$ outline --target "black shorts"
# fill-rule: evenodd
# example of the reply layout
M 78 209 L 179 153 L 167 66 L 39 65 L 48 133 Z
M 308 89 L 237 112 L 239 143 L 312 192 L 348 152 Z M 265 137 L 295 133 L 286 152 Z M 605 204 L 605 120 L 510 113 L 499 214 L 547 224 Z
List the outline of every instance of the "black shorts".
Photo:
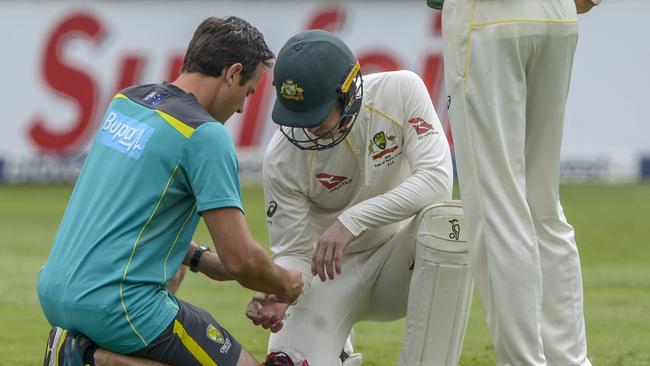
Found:
M 193 305 L 177 299 L 179 306 L 179 312 L 174 320 L 163 333 L 147 346 L 128 355 L 154 360 L 174 366 L 203 366 L 208 365 L 235 366 L 240 356 L 241 346 L 209 313 Z

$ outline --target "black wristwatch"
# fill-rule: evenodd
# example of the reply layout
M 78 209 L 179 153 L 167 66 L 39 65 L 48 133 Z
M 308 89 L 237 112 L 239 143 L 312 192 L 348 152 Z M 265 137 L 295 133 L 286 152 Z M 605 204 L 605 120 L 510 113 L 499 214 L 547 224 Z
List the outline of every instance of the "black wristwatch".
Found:
M 208 247 L 204 246 L 198 246 L 194 252 L 190 260 L 190 264 L 189 267 L 190 271 L 194 272 L 198 272 L 198 270 L 200 259 L 204 252 L 209 251 L 211 250 Z

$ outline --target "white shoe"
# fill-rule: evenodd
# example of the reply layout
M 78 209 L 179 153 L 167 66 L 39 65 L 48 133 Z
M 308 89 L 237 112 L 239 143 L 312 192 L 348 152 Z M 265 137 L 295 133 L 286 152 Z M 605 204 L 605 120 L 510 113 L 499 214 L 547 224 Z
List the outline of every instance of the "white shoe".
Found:
M 349 355 L 344 350 L 341 354 L 342 366 L 361 366 L 363 361 L 363 357 L 361 353 L 354 353 Z
M 354 329 L 351 329 L 349 334 L 347 338 L 342 351 L 339 357 L 340 357 L 343 366 L 361 366 L 363 358 L 361 353 L 354 353 L 353 343 L 354 343 L 355 334 Z

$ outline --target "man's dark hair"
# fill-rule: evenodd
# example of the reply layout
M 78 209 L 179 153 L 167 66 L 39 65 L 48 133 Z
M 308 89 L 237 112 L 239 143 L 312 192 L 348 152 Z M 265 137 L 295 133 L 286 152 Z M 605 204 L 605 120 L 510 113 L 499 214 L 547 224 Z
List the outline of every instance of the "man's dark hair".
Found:
M 236 63 L 243 64 L 241 85 L 248 81 L 259 64 L 274 58 L 274 54 L 268 47 L 262 34 L 254 27 L 243 19 L 233 16 L 225 18 L 208 17 L 198 26 L 188 47 L 184 60 L 182 72 L 196 72 L 215 77 L 219 77 L 224 69 Z

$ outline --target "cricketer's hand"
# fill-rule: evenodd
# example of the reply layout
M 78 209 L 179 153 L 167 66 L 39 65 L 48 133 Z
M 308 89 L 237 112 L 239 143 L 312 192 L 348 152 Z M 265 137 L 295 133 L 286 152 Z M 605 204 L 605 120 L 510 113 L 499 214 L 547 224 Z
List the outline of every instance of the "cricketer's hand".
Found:
M 277 302 L 277 299 L 273 296 L 258 292 L 257 292 L 250 301 L 247 307 L 246 316 L 256 325 L 262 326 L 264 329 L 268 329 L 275 333 L 279 331 L 283 326 L 284 316 L 289 305 L 285 303 Z
M 313 275 L 318 275 L 321 281 L 325 281 L 328 276 L 331 281 L 336 275 L 341 273 L 341 262 L 343 254 L 347 247 L 354 238 L 353 234 L 337 219 L 321 236 L 318 241 L 313 253 L 311 270 Z
M 302 272 L 295 270 L 287 270 L 288 276 L 284 293 L 273 294 L 269 295 L 275 302 L 279 302 L 288 304 L 293 303 L 297 300 L 302 293 L 303 287 L 304 285 Z

